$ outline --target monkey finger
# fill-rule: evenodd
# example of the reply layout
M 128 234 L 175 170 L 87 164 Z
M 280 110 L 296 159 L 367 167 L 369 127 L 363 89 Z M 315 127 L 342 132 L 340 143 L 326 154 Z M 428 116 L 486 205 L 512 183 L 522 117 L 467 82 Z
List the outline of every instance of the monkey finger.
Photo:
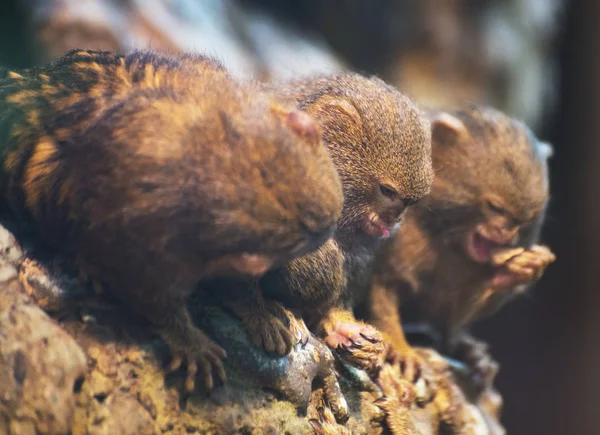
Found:
M 290 330 L 295 339 L 295 344 L 300 344 L 303 342 L 304 336 L 304 335 L 301 329 L 295 326 L 294 326 L 290 328 Z
M 200 358 L 198 361 L 198 367 L 202 375 L 206 389 L 209 392 L 213 390 L 214 384 L 212 373 L 212 366 L 209 361 L 205 358 Z
M 539 259 L 542 264 L 542 267 L 545 269 L 547 267 L 555 261 L 556 257 L 544 257 Z
M 546 265 L 550 264 L 556 260 L 556 256 L 548 247 L 542 246 L 537 245 L 531 248 L 531 252 L 537 256 L 538 260 L 542 263 Z
M 524 282 L 528 282 L 533 280 L 535 272 L 535 269 L 530 267 L 520 267 L 518 272 L 516 273 L 523 278 Z
M 546 246 L 542 245 L 535 245 L 530 249 L 533 251 L 539 254 L 549 258 L 555 258 L 555 254 Z
M 414 385 L 416 395 L 415 399 L 418 404 L 424 405 L 430 402 L 435 396 L 435 390 L 430 383 L 425 377 L 421 377 Z
M 544 269 L 550 264 L 547 260 L 547 258 L 542 257 L 538 256 L 534 256 L 530 261 L 529 263 L 531 267 Z
M 220 360 L 227 359 L 227 354 L 225 350 L 221 347 L 213 343 L 212 344 L 207 350 L 207 353 L 211 353 L 214 357 L 220 359 Z
M 289 354 L 292 350 L 294 345 L 294 341 L 290 333 L 285 329 L 283 325 L 281 325 L 281 329 L 278 332 L 278 354 L 283 356 Z
M 539 259 L 536 260 L 531 262 L 527 267 L 531 267 L 536 273 L 536 275 L 538 271 L 542 271 L 542 272 L 546 269 L 547 265 L 543 260 Z
M 177 352 L 172 355 L 172 358 L 166 370 L 167 373 L 171 373 L 177 370 L 181 367 L 184 358 L 182 353 L 181 352 Z
M 212 353 L 207 353 L 207 357 L 213 367 L 214 372 L 216 372 L 218 378 L 223 384 L 227 379 L 226 371 L 224 366 L 223 361 L 219 356 Z
M 361 343 L 360 339 L 355 337 L 355 338 L 350 337 L 349 340 L 352 346 L 359 349 L 363 348 L 363 343 Z
M 372 402 L 373 405 L 376 405 L 370 411 L 370 421 L 373 422 L 380 423 L 384 422 L 386 415 L 385 409 L 388 404 L 389 399 L 385 397 L 380 397 Z
M 273 317 L 264 323 L 262 330 L 262 340 L 264 349 L 268 352 L 280 355 L 286 355 L 287 350 L 291 351 L 292 343 L 291 335 L 288 333 L 286 342 L 286 336 L 283 335 L 283 331 L 287 332 L 281 322 L 276 318 Z
M 524 252 L 524 248 L 512 248 L 508 249 L 502 249 L 492 254 L 492 264 L 496 266 L 500 266 L 506 263 L 516 257 L 520 255 Z
M 528 263 L 530 264 L 518 265 L 522 271 L 521 275 L 524 275 L 530 271 L 530 275 L 529 280 L 534 281 L 538 280 L 543 274 L 545 270 L 545 265 L 533 263 Z
M 259 348 L 263 348 L 266 350 L 265 344 L 264 341 L 264 334 L 263 330 L 252 330 L 248 329 L 248 335 L 253 345 Z
M 513 274 L 518 276 L 526 282 L 528 280 L 533 276 L 534 271 L 533 269 L 528 267 L 524 267 L 518 264 L 509 263 L 507 266 L 508 270 Z
M 358 336 L 362 333 L 366 333 L 368 336 L 371 332 L 372 328 L 367 327 L 357 322 L 338 322 L 335 327 L 334 331 L 339 334 L 343 336 L 348 337 Z
M 271 353 L 277 353 L 277 345 L 274 336 L 273 331 L 269 328 L 264 328 L 261 334 L 261 343 L 266 352 Z
M 382 341 L 382 338 L 380 333 L 374 328 L 370 326 L 364 326 L 360 332 L 360 336 L 361 336 L 365 339 L 373 343 Z
M 323 434 L 324 432 L 324 428 L 322 424 L 316 419 L 310 419 L 308 422 L 312 427 L 314 431 L 315 435 Z
M 413 358 L 409 358 L 406 365 L 407 369 L 405 373 L 407 379 L 412 382 L 415 383 L 420 379 L 421 375 L 421 368 L 419 362 Z
M 195 387 L 195 378 L 189 375 L 186 378 L 184 385 L 184 388 L 185 392 L 190 393 L 194 391 Z
M 336 349 L 341 356 L 343 357 L 352 353 L 352 349 L 351 345 L 348 345 L 344 343 L 340 343 L 336 348 Z
M 323 407 L 319 409 L 319 410 L 322 420 L 328 423 L 336 423 L 336 421 L 333 413 L 329 407 Z
M 293 315 L 288 313 L 286 309 L 279 303 L 274 301 L 268 301 L 265 307 L 270 315 L 279 321 L 283 325 L 287 328 L 291 328 L 291 319 Z
M 545 266 L 547 266 L 551 264 L 556 260 L 556 255 L 555 257 L 552 253 L 552 256 L 548 257 L 544 257 L 543 261 L 544 261 Z
M 413 383 L 417 381 L 420 375 L 420 365 L 415 358 L 408 357 L 406 358 L 402 358 L 399 366 L 401 374 L 405 379 Z
M 331 348 L 336 349 L 341 345 L 346 343 L 349 344 L 347 337 L 335 331 L 330 333 L 326 336 L 325 341 Z
M 507 261 L 507 266 L 511 264 L 514 265 L 518 265 L 522 266 L 533 265 L 540 263 L 539 255 L 533 252 L 529 251 L 525 251 L 525 252 L 518 256 L 513 258 L 508 262 Z
M 195 388 L 195 379 L 197 372 L 198 368 L 196 362 L 192 360 L 187 360 L 187 373 L 185 382 L 184 387 L 186 392 L 192 392 Z
M 306 346 L 309 340 L 309 335 L 307 334 L 303 334 L 302 338 L 301 343 L 303 347 Z
M 324 389 L 324 395 L 335 417 L 336 421 L 343 423 L 347 421 L 349 417 L 349 412 L 348 405 L 339 385 L 335 372 L 334 372 L 324 377 L 323 382 L 325 386 Z
M 264 326 L 262 334 L 263 336 L 263 345 L 266 351 L 282 356 L 286 355 L 293 349 L 293 340 L 291 334 L 284 326 L 279 319 L 272 317 Z

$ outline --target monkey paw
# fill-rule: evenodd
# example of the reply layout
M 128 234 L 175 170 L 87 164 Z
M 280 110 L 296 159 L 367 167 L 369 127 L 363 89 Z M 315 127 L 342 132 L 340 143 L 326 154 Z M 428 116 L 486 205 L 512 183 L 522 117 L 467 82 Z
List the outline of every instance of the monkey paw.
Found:
M 328 345 L 337 350 L 344 361 L 353 366 L 366 371 L 369 375 L 374 376 L 378 371 L 383 363 L 385 348 L 382 336 L 374 327 L 358 322 L 337 322 L 332 330 L 330 331 L 325 340 Z
M 299 329 L 290 327 L 290 318 L 286 313 L 284 308 L 277 302 L 269 300 L 265 300 L 256 310 L 244 310 L 244 313 L 240 316 L 248 332 L 250 338 L 253 344 L 266 350 L 267 352 L 283 356 L 289 354 L 296 343 L 303 339 L 300 337 L 296 337 L 299 333 Z
M 491 389 L 493 383 L 499 369 L 499 365 L 491 356 L 488 350 L 488 345 L 484 342 L 476 339 L 468 334 L 463 334 L 459 339 L 452 354 L 453 357 L 462 362 L 468 367 L 469 371 L 467 378 L 467 389 L 473 397 L 478 397 L 485 391 Z
M 192 392 L 195 388 L 195 379 L 199 370 L 203 378 L 205 387 L 207 391 L 211 391 L 215 385 L 215 380 L 222 384 L 226 379 L 226 374 L 223 361 L 227 356 L 225 351 L 199 330 L 197 330 L 194 337 L 187 343 L 183 346 L 171 346 L 172 359 L 167 369 L 167 374 L 179 369 L 185 361 L 187 369 L 187 373 L 184 387 L 186 392 Z
M 425 358 L 412 348 L 408 348 L 401 352 L 396 351 L 390 348 L 387 355 L 387 360 L 396 370 L 403 379 L 409 382 L 414 386 L 416 394 L 416 401 L 420 404 L 425 404 L 434 399 L 436 392 L 437 386 L 433 372 L 431 371 Z
M 300 412 L 305 412 L 312 404 L 312 393 L 318 389 L 324 402 L 331 411 L 338 422 L 343 423 L 349 419 L 349 408 L 340 387 L 333 354 L 329 347 L 310 333 L 303 320 L 288 311 L 284 311 L 296 342 L 291 353 L 283 357 L 271 355 L 250 341 L 244 323 L 230 314 L 216 307 L 203 307 L 194 312 L 195 316 L 201 320 L 202 327 L 224 347 L 229 355 L 228 362 L 233 370 L 254 381 L 263 388 L 278 392 L 283 398 L 296 406 Z
M 383 411 L 385 424 L 389 429 L 391 433 L 418 433 L 415 427 L 411 413 L 410 408 L 417 398 L 417 393 L 413 384 L 401 376 L 394 366 L 386 364 L 382 369 L 379 374 L 377 382 L 384 395 L 373 403 Z
M 351 432 L 346 428 L 340 424 L 338 424 L 339 416 L 336 421 L 336 416 L 332 410 L 332 406 L 328 402 L 328 398 L 325 389 L 316 389 L 311 396 L 311 402 L 307 414 L 309 418 L 309 423 L 313 428 L 315 435 L 350 435 Z M 344 422 L 348 419 L 346 414 L 345 417 L 340 421 Z
M 548 265 L 555 261 L 556 257 L 546 246 L 536 245 L 529 249 L 518 248 L 500 251 L 499 253 L 495 254 L 492 261 L 494 265 L 502 267 L 495 275 L 492 280 L 492 286 L 496 288 L 511 288 L 518 285 L 531 283 L 540 279 Z

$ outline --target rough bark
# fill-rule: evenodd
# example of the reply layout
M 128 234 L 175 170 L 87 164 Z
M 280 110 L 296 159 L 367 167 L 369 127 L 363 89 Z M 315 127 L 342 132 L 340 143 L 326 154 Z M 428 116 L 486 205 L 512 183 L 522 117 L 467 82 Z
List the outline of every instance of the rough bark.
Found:
M 375 383 L 363 372 L 356 371 L 326 357 L 330 353 L 312 335 L 305 344 L 299 343 L 289 357 L 271 358 L 250 343 L 239 321 L 214 306 L 196 314 L 203 326 L 228 352 L 228 382 L 209 394 L 199 390 L 188 397 L 181 397 L 183 373 L 165 374 L 163 369 L 168 357 L 166 347 L 146 326 L 141 319 L 130 315 L 124 308 L 67 276 L 49 272 L 45 266 L 22 253 L 14 238 L 6 229 L 0 227 L 0 430 L 0 434 L 152 434 L 156 433 L 277 434 L 343 433 L 364 434 L 405 434 L 422 433 L 503 434 L 497 420 L 501 401 L 493 390 L 487 391 L 477 404 L 470 403 L 464 395 L 447 363 L 433 350 L 422 350 L 436 373 L 438 392 L 433 401 L 417 404 L 415 387 L 400 377 L 394 366 L 385 366 Z M 350 418 L 344 423 L 343 412 L 332 406 L 338 390 L 330 388 L 338 377 Z

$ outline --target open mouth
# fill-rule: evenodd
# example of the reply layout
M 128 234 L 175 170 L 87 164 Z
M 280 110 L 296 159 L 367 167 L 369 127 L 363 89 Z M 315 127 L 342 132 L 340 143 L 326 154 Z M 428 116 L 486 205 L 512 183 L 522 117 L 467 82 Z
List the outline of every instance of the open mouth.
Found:
M 480 231 L 476 228 L 468 233 L 466 243 L 466 249 L 469 256 L 477 263 L 487 263 L 491 261 L 494 251 L 506 245 L 504 244 L 498 243 L 482 235 Z
M 363 221 L 363 228 L 366 233 L 370 235 L 375 237 L 390 238 L 392 234 L 392 228 L 381 219 L 374 211 L 368 214 Z

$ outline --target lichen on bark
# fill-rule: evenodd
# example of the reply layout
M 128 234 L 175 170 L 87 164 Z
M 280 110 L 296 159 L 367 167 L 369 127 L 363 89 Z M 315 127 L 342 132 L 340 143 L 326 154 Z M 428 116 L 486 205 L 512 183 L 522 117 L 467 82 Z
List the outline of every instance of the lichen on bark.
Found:
M 333 359 L 327 348 L 307 331 L 288 357 L 271 357 L 252 345 L 239 321 L 217 307 L 211 307 L 195 313 L 199 322 L 228 352 L 228 381 L 209 394 L 199 389 L 188 397 L 182 395 L 183 372 L 165 376 L 164 368 L 168 358 L 167 346 L 149 330 L 143 320 L 130 314 L 125 307 L 96 292 L 54 267 L 25 255 L 10 232 L 0 226 L 0 417 L 0 434 L 194 434 L 390 434 L 428 434 L 449 433 L 472 434 L 502 434 L 503 430 L 497 421 L 501 400 L 494 390 L 486 391 L 476 404 L 468 401 L 444 359 L 431 349 L 421 350 L 435 372 L 439 390 L 434 399 L 426 403 L 417 403 L 414 386 L 400 377 L 398 369 L 386 364 L 376 380 Z

